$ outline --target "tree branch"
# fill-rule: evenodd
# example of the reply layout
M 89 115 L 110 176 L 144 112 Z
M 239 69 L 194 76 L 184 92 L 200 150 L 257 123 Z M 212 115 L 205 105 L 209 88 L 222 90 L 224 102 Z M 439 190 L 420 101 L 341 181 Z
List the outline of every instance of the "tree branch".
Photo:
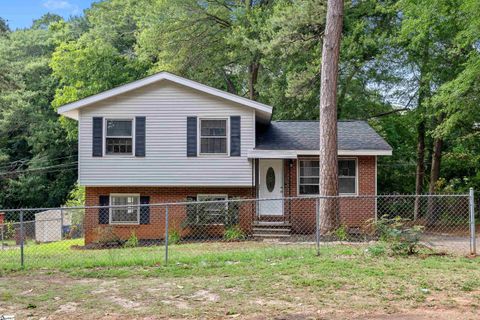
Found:
M 410 110 L 410 108 L 406 107 L 404 108 L 402 108 L 393 110 L 386 112 L 381 113 L 374 115 L 371 116 L 365 119 L 366 120 L 374 118 L 382 117 L 385 116 L 399 112 L 404 111 Z

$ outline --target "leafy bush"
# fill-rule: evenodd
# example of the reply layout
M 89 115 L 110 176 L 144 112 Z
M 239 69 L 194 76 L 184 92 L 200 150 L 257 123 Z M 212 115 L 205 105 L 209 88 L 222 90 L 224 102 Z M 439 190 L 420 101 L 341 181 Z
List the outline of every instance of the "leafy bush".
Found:
M 423 226 L 416 225 L 410 226 L 411 223 L 409 219 L 405 219 L 400 217 L 390 218 L 384 216 L 381 218 L 374 222 L 373 223 L 376 231 L 379 237 L 379 240 L 387 244 L 389 248 L 394 255 L 412 255 L 418 253 L 420 246 L 420 238 L 423 231 Z
M 336 238 L 341 241 L 346 241 L 348 238 L 348 231 L 346 226 L 345 225 L 341 225 L 341 226 L 337 228 L 334 232 Z
M 138 246 L 139 242 L 134 230 L 132 230 L 129 239 L 125 242 L 124 247 L 127 248 L 133 248 Z
M 228 227 L 224 232 L 224 239 L 228 241 L 236 241 L 245 239 L 246 237 L 244 233 L 239 226 L 230 226 L 232 227 Z
M 177 231 L 175 230 L 169 233 L 169 244 L 176 244 L 180 242 L 181 238 L 180 233 Z
M 85 187 L 81 186 L 77 183 L 76 183 L 73 189 L 69 192 L 67 201 L 65 202 L 65 206 L 68 207 L 81 207 L 85 206 Z
M 15 229 L 14 225 L 12 221 L 6 221 L 5 224 L 6 229 L 5 234 L 5 239 L 14 239 L 15 237 Z

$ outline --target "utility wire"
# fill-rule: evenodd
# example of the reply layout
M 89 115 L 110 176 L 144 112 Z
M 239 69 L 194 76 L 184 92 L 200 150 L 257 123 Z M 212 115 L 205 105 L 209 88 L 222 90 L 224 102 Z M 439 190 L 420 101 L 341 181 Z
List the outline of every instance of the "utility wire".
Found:
M 78 157 L 78 155 L 69 155 L 71 156 L 60 157 L 49 159 L 45 156 L 39 158 L 33 159 L 35 158 L 28 159 L 30 158 L 25 158 L 10 162 L 10 163 L 0 166 L 0 170 L 11 168 L 13 166 L 17 164 L 25 165 L 27 162 L 31 162 L 33 160 L 37 161 L 38 160 L 46 160 L 53 161 L 71 158 L 74 157 Z
M 78 164 L 78 161 L 77 161 L 69 163 L 42 167 L 34 168 L 22 170 L 17 170 L 6 172 L 0 172 L 0 176 L 10 175 L 36 171 L 42 171 L 50 169 L 59 168 L 65 167 L 66 168 L 73 166 Z

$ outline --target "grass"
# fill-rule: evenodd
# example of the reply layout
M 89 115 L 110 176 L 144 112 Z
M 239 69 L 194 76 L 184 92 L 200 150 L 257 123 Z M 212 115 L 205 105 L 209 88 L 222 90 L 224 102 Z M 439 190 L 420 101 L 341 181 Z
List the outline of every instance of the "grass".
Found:
M 383 254 L 372 256 L 361 246 L 326 246 L 321 248 L 321 256 L 315 256 L 314 246 L 259 243 L 213 243 L 172 245 L 169 251 L 169 265 L 164 265 L 164 247 L 149 247 L 103 250 L 72 250 L 70 245 L 79 244 L 80 240 L 70 240 L 57 243 L 36 245 L 25 248 L 27 270 L 18 270 L 18 251 L 11 249 L 0 253 L 0 269 L 4 276 L 0 278 L 0 315 L 3 301 L 26 311 L 29 305 L 35 306 L 35 315 L 50 314 L 66 303 L 82 303 L 77 315 L 120 311 L 132 315 L 146 315 L 159 314 L 167 317 L 194 318 L 206 316 L 219 318 L 239 313 L 243 315 L 262 314 L 271 316 L 298 311 L 299 303 L 307 314 L 320 310 L 337 314 L 340 310 L 357 314 L 367 311 L 394 312 L 405 309 L 440 308 L 461 309 L 465 300 L 469 309 L 477 312 L 480 304 L 480 266 L 479 260 L 448 256 L 393 257 Z M 21 294 L 30 290 L 35 294 Z

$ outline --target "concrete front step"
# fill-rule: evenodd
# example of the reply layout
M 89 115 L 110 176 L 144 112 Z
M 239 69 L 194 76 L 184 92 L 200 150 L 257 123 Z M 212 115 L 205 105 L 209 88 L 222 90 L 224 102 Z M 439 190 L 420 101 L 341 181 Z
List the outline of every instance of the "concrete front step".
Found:
M 282 238 L 286 238 L 290 237 L 291 229 L 291 224 L 287 222 L 256 221 L 255 221 L 253 228 L 253 236 L 257 238 L 269 239 Z
M 258 233 L 254 233 L 253 236 L 257 238 L 286 238 L 290 237 L 290 234 L 270 234 Z
M 279 221 L 254 221 L 254 227 L 258 227 L 256 226 L 263 227 L 291 227 L 291 225 L 289 222 Z
M 291 230 L 290 228 L 283 228 L 285 227 L 276 228 L 264 227 L 266 228 L 260 227 L 253 227 L 253 232 L 257 232 L 274 233 L 287 233 L 289 234 Z

